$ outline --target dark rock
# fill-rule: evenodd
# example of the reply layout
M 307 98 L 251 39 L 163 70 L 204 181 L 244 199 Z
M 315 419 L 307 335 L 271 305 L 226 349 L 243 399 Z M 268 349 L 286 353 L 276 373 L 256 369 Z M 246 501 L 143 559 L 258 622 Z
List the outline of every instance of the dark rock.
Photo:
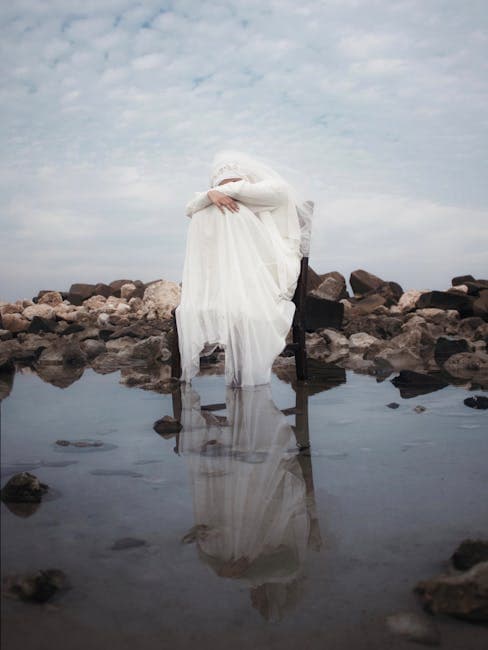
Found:
M 344 327 L 344 334 L 348 337 L 355 333 L 364 332 L 380 339 L 390 339 L 401 333 L 403 322 L 402 318 L 383 315 L 371 314 L 355 317 L 353 308 L 352 318 Z
M 34 316 L 31 321 L 29 326 L 27 330 L 28 333 L 51 332 L 55 332 L 57 329 L 57 325 L 56 321 L 45 318 L 38 316 Z
M 331 300 L 338 301 L 349 296 L 346 287 L 346 281 L 343 275 L 338 272 L 334 271 L 319 276 L 322 278 L 321 284 L 314 290 L 318 296 Z
M 82 367 L 86 365 L 88 359 L 86 355 L 83 351 L 78 343 L 74 342 L 69 342 L 65 347 L 62 354 L 63 364 L 68 366 L 75 367 Z
M 329 328 L 340 329 L 342 324 L 344 313 L 344 305 L 340 302 L 333 301 L 310 294 L 306 296 L 305 315 L 305 326 L 307 331 L 314 331 L 320 328 Z
M 399 375 L 390 380 L 392 384 L 400 390 L 400 394 L 402 398 L 409 398 L 428 393 L 447 387 L 449 383 L 440 377 L 429 374 L 420 373 L 412 370 L 401 370 Z
M 488 290 L 483 290 L 475 300 L 473 304 L 473 312 L 474 316 L 477 316 L 481 318 L 486 321 L 488 320 Z
M 73 333 L 80 332 L 85 330 L 85 327 L 81 324 L 77 322 L 72 322 L 67 325 L 60 333 L 63 335 L 68 335 Z
M 322 282 L 322 277 L 318 274 L 309 266 L 307 274 L 307 286 L 306 291 L 307 293 L 318 288 Z
M 111 286 L 103 283 L 97 283 L 94 288 L 94 294 L 92 295 L 99 295 L 103 296 L 107 298 L 112 295 L 112 290 Z
M 395 402 L 392 402 L 386 405 L 388 408 L 395 409 L 399 408 L 399 404 Z
M 416 304 L 417 309 L 430 308 L 435 308 L 447 310 L 450 309 L 457 310 L 461 316 L 473 316 L 473 306 L 474 300 L 470 297 L 466 295 L 444 291 L 432 291 L 421 294 Z
M 384 297 L 373 292 L 364 297 L 363 298 L 352 303 L 352 308 L 350 316 L 349 315 L 350 320 L 355 320 L 357 317 L 367 315 L 374 312 L 379 307 L 385 305 L 386 301 Z
M 476 315 L 471 317 L 467 317 L 459 321 L 459 325 L 457 331 L 459 336 L 464 337 L 468 339 L 472 339 L 475 332 L 479 326 L 484 324 L 484 320 Z
M 112 327 L 114 326 L 109 327 L 105 326 L 99 330 L 99 338 L 104 341 L 107 341 L 116 330 L 118 328 Z
M 154 423 L 153 428 L 158 434 L 164 437 L 171 437 L 175 434 L 181 432 L 182 426 L 180 422 L 171 416 L 168 415 L 158 420 Z
M 131 548 L 135 548 L 144 546 L 148 545 L 146 541 L 141 539 L 135 538 L 127 537 L 116 540 L 110 548 L 112 550 L 123 550 Z
M 121 296 L 121 287 L 125 284 L 131 283 L 135 284 L 136 283 L 131 280 L 125 279 L 119 279 L 121 280 L 116 280 L 109 283 L 112 292 L 111 294 L 112 296 L 120 298 Z
M 72 304 L 77 305 L 81 305 L 83 302 L 85 300 L 96 294 L 95 289 L 96 285 L 92 284 L 76 283 L 71 285 L 68 293 L 67 298 Z
M 354 294 L 363 294 L 369 292 L 369 291 L 378 289 L 385 281 L 375 275 L 364 270 L 359 269 L 351 272 L 349 281 Z
M 167 322 L 158 320 L 159 321 L 139 321 L 131 325 L 117 328 L 116 330 L 109 335 L 107 340 L 112 340 L 126 336 L 142 339 L 152 336 L 156 336 L 160 335 L 162 331 L 168 330 Z
M 463 352 L 468 352 L 470 348 L 467 341 L 464 339 L 451 339 L 444 337 L 439 337 L 436 341 L 434 351 L 434 357 L 437 364 L 441 367 L 447 360 L 451 356 Z
M 42 495 L 49 489 L 47 484 L 41 483 L 36 476 L 28 472 L 23 472 L 13 475 L 1 490 L 1 499 L 6 502 L 39 503 L 42 499 Z
M 47 601 L 59 591 L 68 587 L 68 582 L 65 573 L 58 569 L 49 569 L 45 570 L 40 570 L 33 574 L 29 574 L 22 576 L 15 575 L 6 577 L 5 581 L 6 590 L 9 595 L 17 598 L 23 601 L 30 601 L 42 603 Z
M 476 280 L 474 281 L 468 281 L 465 283 L 468 289 L 468 294 L 475 296 L 479 295 L 483 291 L 488 290 L 488 280 Z
M 429 580 L 421 581 L 415 586 L 414 590 L 420 597 L 425 609 L 434 615 L 438 613 L 478 622 L 488 622 L 488 562 L 479 562 L 467 571 L 456 574 L 442 574 Z
M 475 395 L 477 396 L 467 398 L 463 401 L 465 405 L 471 408 L 477 409 L 484 410 L 488 409 L 488 397 L 483 395 Z
M 371 295 L 378 295 L 384 297 L 384 303 L 388 308 L 392 305 L 397 304 L 400 298 L 404 292 L 402 288 L 398 283 L 389 281 L 381 284 L 376 288 L 362 294 L 362 297 L 365 298 Z
M 475 278 L 471 275 L 463 275 L 461 276 L 457 276 L 453 278 L 452 278 L 451 282 L 452 286 L 464 285 L 468 281 L 475 281 Z
M 476 540 L 466 539 L 460 544 L 451 557 L 451 561 L 456 569 L 461 570 L 468 570 L 478 563 L 488 561 L 488 540 Z

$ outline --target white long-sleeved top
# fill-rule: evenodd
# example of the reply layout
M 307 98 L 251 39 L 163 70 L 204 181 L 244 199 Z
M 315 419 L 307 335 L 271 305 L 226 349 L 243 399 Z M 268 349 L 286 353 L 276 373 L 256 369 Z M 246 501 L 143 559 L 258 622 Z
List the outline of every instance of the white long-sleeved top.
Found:
M 210 189 L 217 190 L 238 201 L 244 203 L 254 211 L 257 212 L 265 210 L 271 211 L 287 201 L 287 193 L 284 185 L 278 181 L 270 180 L 265 180 L 254 183 L 241 179 L 242 180 L 229 182 Z M 194 197 L 187 205 L 185 209 L 186 215 L 191 218 L 194 213 L 208 206 L 213 203 L 208 196 L 207 191 L 196 192 Z

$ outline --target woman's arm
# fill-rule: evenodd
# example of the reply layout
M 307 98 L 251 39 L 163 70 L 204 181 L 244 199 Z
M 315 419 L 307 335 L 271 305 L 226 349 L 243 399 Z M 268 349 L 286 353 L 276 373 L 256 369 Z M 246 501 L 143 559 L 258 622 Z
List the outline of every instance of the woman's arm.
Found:
M 218 188 L 219 191 L 243 203 L 257 211 L 264 210 L 271 210 L 277 207 L 286 201 L 287 196 L 286 187 L 281 182 L 273 180 L 265 180 L 254 183 L 242 179 L 240 180 L 226 183 Z
M 212 202 L 208 196 L 206 191 L 201 192 L 196 192 L 194 198 L 186 205 L 185 212 L 186 216 L 191 218 L 194 213 L 204 208 L 209 206 Z

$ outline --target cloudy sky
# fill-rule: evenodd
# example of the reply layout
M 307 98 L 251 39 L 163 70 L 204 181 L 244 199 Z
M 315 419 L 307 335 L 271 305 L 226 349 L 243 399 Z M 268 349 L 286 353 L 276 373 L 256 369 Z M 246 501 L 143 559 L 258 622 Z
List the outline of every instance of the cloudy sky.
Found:
M 109 282 L 117 278 L 181 280 L 188 220 L 183 209 L 194 191 L 208 189 L 209 162 L 218 148 L 239 148 L 269 161 L 316 203 L 310 263 L 317 272 L 337 270 L 348 276 L 355 268 L 364 268 L 409 288 L 447 288 L 453 275 L 468 273 L 480 277 L 488 275 L 487 195 L 488 7 L 486 0 L 284 0 L 195 1 L 115 0 L 19 0 L 1 5 L 1 235 L 0 300 L 30 297 L 40 289 L 68 289 L 72 282 Z

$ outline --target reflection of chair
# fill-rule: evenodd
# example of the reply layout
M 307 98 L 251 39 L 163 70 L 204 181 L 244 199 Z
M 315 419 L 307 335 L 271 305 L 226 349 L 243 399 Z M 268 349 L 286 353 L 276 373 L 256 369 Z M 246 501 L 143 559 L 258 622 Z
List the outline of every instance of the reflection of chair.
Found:
M 302 257 L 299 277 L 294 295 L 292 299 L 296 307 L 292 327 L 293 342 L 287 344 L 284 350 L 289 350 L 294 352 L 295 359 L 297 380 L 306 380 L 308 377 L 306 347 L 305 324 L 305 314 L 306 294 L 308 270 L 308 257 Z M 181 361 L 178 338 L 177 322 L 176 321 L 176 307 L 171 310 L 173 326 L 171 377 L 179 378 L 181 374 Z

